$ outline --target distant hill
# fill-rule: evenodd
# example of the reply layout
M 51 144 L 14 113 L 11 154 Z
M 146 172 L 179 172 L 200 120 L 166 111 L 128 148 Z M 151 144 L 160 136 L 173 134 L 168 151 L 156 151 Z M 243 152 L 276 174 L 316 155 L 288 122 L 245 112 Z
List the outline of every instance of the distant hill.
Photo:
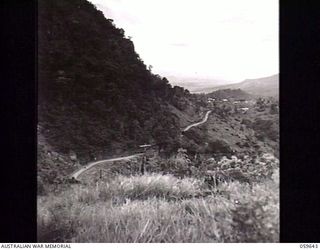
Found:
M 221 89 L 216 91 L 215 91 L 208 94 L 206 95 L 209 97 L 217 99 L 226 99 L 230 98 L 235 99 L 252 99 L 253 97 L 254 96 L 240 89 Z
M 210 88 L 205 88 L 200 91 L 206 93 L 207 93 L 218 90 L 225 89 L 240 89 L 250 94 L 258 96 L 267 96 L 278 97 L 279 93 L 279 74 L 278 74 L 263 78 L 253 79 L 247 79 L 239 83 L 217 86 Z
M 220 86 L 228 84 L 228 82 L 223 80 L 216 79 L 208 77 L 181 77 L 169 75 L 166 75 L 166 77 L 173 85 L 177 85 L 183 87 L 187 89 L 192 93 L 202 92 L 200 91 L 203 89 L 209 88 L 213 86 Z

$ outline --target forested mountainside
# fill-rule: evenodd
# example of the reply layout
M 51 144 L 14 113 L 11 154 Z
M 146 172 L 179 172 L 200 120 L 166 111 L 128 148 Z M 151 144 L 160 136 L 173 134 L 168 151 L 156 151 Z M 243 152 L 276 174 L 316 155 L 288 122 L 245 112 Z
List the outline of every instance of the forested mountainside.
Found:
M 133 148 L 140 144 L 154 142 L 174 147 L 180 130 L 179 118 L 168 109 L 168 105 L 178 110 L 190 109 L 190 103 L 193 97 L 188 91 L 178 86 L 172 87 L 167 79 L 151 73 L 135 51 L 132 41 L 125 37 L 124 30 L 115 27 L 111 19 L 106 19 L 101 11 L 97 10 L 94 5 L 85 0 L 39 0 L 38 53 L 38 71 L 39 75 L 38 98 L 38 113 L 40 133 L 45 136 L 48 143 L 58 152 L 67 153 L 71 150 L 75 151 L 78 155 L 87 155 L 91 152 L 117 152 L 124 146 Z

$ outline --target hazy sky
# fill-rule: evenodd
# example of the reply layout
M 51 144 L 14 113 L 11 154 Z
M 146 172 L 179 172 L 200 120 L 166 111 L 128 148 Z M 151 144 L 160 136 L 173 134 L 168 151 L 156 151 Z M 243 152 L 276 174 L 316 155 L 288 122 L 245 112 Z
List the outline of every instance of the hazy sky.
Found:
M 91 0 L 107 17 L 113 19 L 116 26 L 125 30 L 125 36 L 130 36 L 135 45 L 136 51 L 147 65 L 153 65 L 153 72 L 162 76 L 188 77 L 211 78 L 235 82 L 250 78 L 258 78 L 278 73 L 278 0 Z

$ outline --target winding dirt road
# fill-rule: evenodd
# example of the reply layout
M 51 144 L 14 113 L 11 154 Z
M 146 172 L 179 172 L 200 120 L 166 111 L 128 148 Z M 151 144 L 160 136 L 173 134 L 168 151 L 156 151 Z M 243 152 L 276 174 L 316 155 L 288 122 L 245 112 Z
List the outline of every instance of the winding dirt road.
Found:
M 77 179 L 78 177 L 86 171 L 101 163 L 110 162 L 125 160 L 128 160 L 137 157 L 144 154 L 140 153 L 138 154 L 136 154 L 128 156 L 115 158 L 103 160 L 98 161 L 94 162 L 92 162 L 88 164 L 82 168 L 78 170 L 71 175 L 71 178 Z
M 144 154 L 142 153 L 138 153 L 140 154 L 136 154 L 128 156 L 115 158 L 97 161 L 96 162 L 92 162 L 86 165 L 82 168 L 73 173 L 70 177 L 73 179 L 76 179 L 82 174 L 86 171 L 92 168 L 101 163 L 119 161 L 124 160 L 128 160 Z M 190 128 L 198 126 L 206 122 L 210 113 L 211 113 L 211 110 L 205 114 L 205 116 L 202 121 L 192 124 L 187 127 L 183 130 L 183 132 L 188 131 Z
M 211 111 L 207 111 L 207 113 L 205 115 L 204 119 L 201 121 L 190 125 L 183 130 L 183 132 L 185 132 L 189 130 L 189 129 L 193 127 L 198 126 L 206 122 L 208 118 L 209 114 L 213 111 L 209 110 Z

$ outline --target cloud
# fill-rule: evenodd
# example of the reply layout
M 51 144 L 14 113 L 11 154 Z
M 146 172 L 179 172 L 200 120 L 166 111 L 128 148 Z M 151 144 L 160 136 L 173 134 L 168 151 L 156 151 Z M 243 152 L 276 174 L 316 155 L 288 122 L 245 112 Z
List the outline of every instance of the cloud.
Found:
M 193 0 L 164 0 L 160 1 L 140 0 L 90 0 L 101 10 L 112 18 L 117 27 L 124 29 L 127 36 L 131 36 L 137 52 L 147 65 L 153 65 L 153 72 L 165 76 L 167 74 L 181 76 L 210 77 L 234 81 L 240 81 L 246 78 L 254 78 L 278 73 L 278 0 L 203 0 L 199 1 Z

